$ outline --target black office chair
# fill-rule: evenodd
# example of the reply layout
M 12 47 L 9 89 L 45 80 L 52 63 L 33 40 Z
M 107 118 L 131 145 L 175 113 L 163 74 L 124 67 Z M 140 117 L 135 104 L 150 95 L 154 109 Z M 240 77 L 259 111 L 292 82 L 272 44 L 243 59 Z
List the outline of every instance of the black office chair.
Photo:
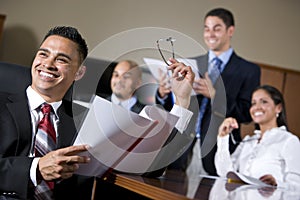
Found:
M 29 67 L 24 66 L 16 64 L 4 62 L 0 62 L 0 92 L 13 93 L 11 94 L 15 93 L 24 92 L 26 89 L 31 83 L 31 68 Z M 73 89 L 73 84 L 70 89 L 69 89 L 64 97 L 65 100 L 72 101 Z
M 0 62 L 0 92 L 14 93 L 18 93 L 23 91 L 30 85 L 31 81 L 31 72 L 30 67 L 9 63 L 4 62 Z

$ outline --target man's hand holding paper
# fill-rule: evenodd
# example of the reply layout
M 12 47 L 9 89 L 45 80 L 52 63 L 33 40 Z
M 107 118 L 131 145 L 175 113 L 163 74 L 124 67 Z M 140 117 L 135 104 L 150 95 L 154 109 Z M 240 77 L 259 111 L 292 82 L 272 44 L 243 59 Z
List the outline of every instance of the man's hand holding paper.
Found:
M 114 169 L 125 172 L 134 173 L 144 173 L 151 165 L 156 156 L 164 145 L 175 126 L 178 131 L 182 133 L 187 126 L 192 115 L 191 111 L 187 110 L 190 102 L 190 93 L 192 89 L 192 84 L 195 76 L 191 68 L 179 63 L 175 60 L 171 60 L 172 64 L 169 66 L 169 70 L 172 71 L 172 79 L 171 83 L 177 99 L 176 103 L 170 113 L 154 106 L 146 106 L 143 113 L 147 115 L 147 119 L 143 116 L 124 109 L 120 106 L 116 105 L 97 96 L 94 99 L 87 115 L 81 127 L 76 140 L 74 144 L 90 144 L 89 152 L 91 155 L 91 163 L 87 165 L 81 165 L 77 173 L 85 175 L 89 175 L 98 176 L 104 173 L 107 168 Z M 106 113 L 105 117 L 102 113 Z

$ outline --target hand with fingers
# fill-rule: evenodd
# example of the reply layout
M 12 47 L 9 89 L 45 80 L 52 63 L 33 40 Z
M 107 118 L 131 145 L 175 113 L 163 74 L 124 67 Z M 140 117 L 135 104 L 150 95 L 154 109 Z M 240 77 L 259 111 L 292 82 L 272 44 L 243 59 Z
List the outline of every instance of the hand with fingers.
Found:
M 194 81 L 195 75 L 190 66 L 187 66 L 183 63 L 176 61 L 178 60 L 172 59 L 168 59 L 171 63 L 171 65 L 167 68 L 172 71 L 172 75 L 171 84 L 172 90 L 175 94 L 176 100 L 175 104 L 176 104 L 182 107 L 186 108 L 189 106 L 190 102 L 190 98 L 192 90 L 192 85 Z
M 200 94 L 207 98 L 213 99 L 215 95 L 216 91 L 210 78 L 208 74 L 208 72 L 206 72 L 203 78 L 201 78 L 195 79 L 193 86 L 193 88 L 196 94 Z
M 222 123 L 219 128 L 218 135 L 221 137 L 223 137 L 227 135 L 232 132 L 233 129 L 237 129 L 239 125 L 238 124 L 235 118 L 228 117 L 230 118 L 226 118 Z
M 273 186 L 277 186 L 277 183 L 275 178 L 270 174 L 267 174 L 263 176 L 258 179 L 265 183 Z
M 84 152 L 88 150 L 88 145 L 79 145 L 77 146 L 72 146 L 64 148 L 49 152 L 49 153 L 39 159 L 37 176 L 39 180 L 53 181 L 53 180 L 70 178 L 79 167 L 78 163 L 79 164 L 88 163 L 90 160 L 90 158 L 83 156 L 78 155 L 79 153 Z

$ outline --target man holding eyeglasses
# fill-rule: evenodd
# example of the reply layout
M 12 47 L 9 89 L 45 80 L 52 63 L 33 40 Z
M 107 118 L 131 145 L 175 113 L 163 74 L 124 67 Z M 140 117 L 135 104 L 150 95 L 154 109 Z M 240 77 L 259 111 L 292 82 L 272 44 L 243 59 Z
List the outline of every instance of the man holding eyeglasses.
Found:
M 194 80 L 193 88 L 196 93 L 199 106 L 199 110 L 198 117 L 195 121 L 195 143 L 201 147 L 201 159 L 197 160 L 202 163 L 205 172 L 211 175 L 217 175 L 214 163 L 214 156 L 217 148 L 216 143 L 218 128 L 224 117 L 233 117 L 237 119 L 239 124 L 252 121 L 249 112 L 251 102 L 251 94 L 254 89 L 260 85 L 260 68 L 255 64 L 245 60 L 236 54 L 231 45 L 231 39 L 235 30 L 233 14 L 228 10 L 221 8 L 216 8 L 207 13 L 204 20 L 204 27 L 203 38 L 209 50 L 207 54 L 194 58 L 197 62 L 199 73 L 201 78 Z M 172 99 L 171 88 L 167 86 L 166 76 L 163 76 L 160 81 L 160 85 L 157 92 L 156 103 L 163 105 L 165 109 L 169 109 L 172 104 Z M 174 163 L 169 166 L 169 168 L 179 168 L 185 170 L 191 154 L 193 147 L 192 145 L 189 150 L 180 158 Z M 210 74 L 212 63 L 218 58 L 219 65 L 219 76 L 216 81 L 213 81 Z M 237 130 L 231 134 L 237 141 L 241 140 L 240 132 Z M 236 147 L 233 142 L 230 142 L 230 151 L 232 152 Z M 206 99 L 206 106 L 203 105 L 204 99 Z M 204 173 L 199 169 L 198 173 Z M 224 98 L 220 98 L 223 94 Z M 196 141 L 200 141 L 199 145 Z

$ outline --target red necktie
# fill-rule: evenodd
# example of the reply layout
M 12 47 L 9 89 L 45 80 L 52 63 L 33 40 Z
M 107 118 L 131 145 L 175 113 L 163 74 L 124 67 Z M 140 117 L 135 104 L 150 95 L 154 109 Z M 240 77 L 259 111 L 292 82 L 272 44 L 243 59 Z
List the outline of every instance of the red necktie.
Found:
M 48 153 L 56 148 L 56 135 L 54 127 L 51 121 L 50 114 L 52 109 L 51 105 L 47 104 L 43 104 L 41 107 L 41 112 L 43 113 L 43 117 L 38 124 L 37 128 L 37 132 L 35 138 L 35 157 L 41 157 Z M 35 189 L 35 198 L 38 199 L 53 199 L 52 191 L 54 187 L 54 182 L 50 182 L 42 181 Z

